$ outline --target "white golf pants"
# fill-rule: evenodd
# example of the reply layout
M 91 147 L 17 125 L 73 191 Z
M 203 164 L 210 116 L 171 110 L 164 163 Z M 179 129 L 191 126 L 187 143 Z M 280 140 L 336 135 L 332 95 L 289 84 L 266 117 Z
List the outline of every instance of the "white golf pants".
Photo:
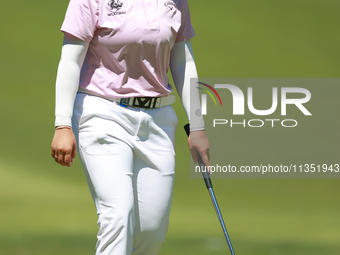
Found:
M 157 255 L 167 231 L 172 197 L 175 168 L 174 139 L 177 126 L 177 117 L 171 105 L 156 109 L 142 109 L 119 106 L 114 102 L 98 97 L 81 93 L 78 93 L 75 102 L 73 120 L 73 128 L 77 140 L 79 156 L 81 160 L 93 200 L 97 210 L 99 231 L 97 236 L 96 255 Z

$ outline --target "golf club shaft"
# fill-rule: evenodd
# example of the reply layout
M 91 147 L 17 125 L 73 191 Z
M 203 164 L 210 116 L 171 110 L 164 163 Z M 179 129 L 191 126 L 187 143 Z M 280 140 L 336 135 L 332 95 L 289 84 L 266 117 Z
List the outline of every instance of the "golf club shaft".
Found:
M 197 151 L 198 157 L 198 161 L 205 183 L 210 195 L 213 204 L 219 220 L 221 226 L 226 239 L 228 244 L 229 249 L 232 255 L 235 255 L 226 227 L 221 213 L 215 196 L 212 185 L 208 170 L 205 166 L 201 157 L 199 153 Z M 185 124 L 184 128 L 188 136 L 189 136 L 190 132 L 190 128 L 189 124 Z
M 226 228 L 220 211 L 218 205 L 217 201 L 212 188 L 208 188 L 209 192 L 211 198 L 216 212 L 218 216 L 219 222 L 220 220 L 220 225 L 221 225 L 226 239 L 228 244 L 229 249 L 232 255 L 235 255 L 228 233 Z
M 207 178 L 208 180 L 208 184 L 210 181 L 211 186 L 209 187 L 208 187 L 206 179 L 205 181 L 214 207 L 219 220 L 221 226 L 225 237 L 227 241 L 229 249 L 232 255 L 235 255 L 231 242 L 230 238 L 227 231 L 222 215 L 218 205 L 217 200 L 214 193 L 212 186 L 211 180 L 208 172 L 206 172 L 207 176 L 203 175 L 204 179 Z M 204 166 L 203 161 L 198 153 L 198 162 L 200 166 L 201 169 L 204 169 Z

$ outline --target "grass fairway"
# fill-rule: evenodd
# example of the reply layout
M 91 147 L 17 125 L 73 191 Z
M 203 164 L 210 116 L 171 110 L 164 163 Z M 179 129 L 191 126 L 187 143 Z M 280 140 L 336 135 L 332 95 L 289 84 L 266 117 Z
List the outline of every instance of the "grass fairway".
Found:
M 96 214 L 78 159 L 72 168 L 64 168 L 56 165 L 50 155 L 49 146 L 53 134 L 54 108 L 54 85 L 63 34 L 59 31 L 67 6 L 68 0 L 52 1 L 32 0 L 28 5 L 18 1 L 6 2 L 0 10 L 2 26 L 0 69 L 1 75 L 0 110 L 1 122 L 0 145 L 0 255 L 55 255 L 59 254 L 86 255 L 94 254 L 96 228 Z M 197 67 L 201 77 L 340 77 L 340 37 L 338 31 L 340 3 L 334 0 L 242 1 L 217 1 L 189 0 L 196 34 L 193 43 Z M 337 255 L 340 251 L 340 206 L 338 199 L 340 188 L 339 179 L 214 179 L 214 189 L 237 255 L 312 255 L 316 254 Z M 160 255 L 181 254 L 189 255 L 212 254 L 228 254 L 227 247 L 207 191 L 202 180 L 189 178 L 189 155 L 182 127 L 187 121 L 178 101 L 175 106 L 180 120 L 176 141 L 177 147 L 177 172 L 169 232 Z

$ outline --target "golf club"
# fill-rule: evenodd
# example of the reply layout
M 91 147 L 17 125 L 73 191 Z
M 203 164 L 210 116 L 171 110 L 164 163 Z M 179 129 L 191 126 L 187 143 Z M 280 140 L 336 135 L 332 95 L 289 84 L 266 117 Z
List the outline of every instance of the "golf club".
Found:
M 235 255 L 226 227 L 216 199 L 213 189 L 211 180 L 209 174 L 209 172 L 205 170 L 205 166 L 201 157 L 200 156 L 198 152 L 198 161 L 205 183 L 210 195 L 212 201 L 216 212 L 220 223 L 222 227 L 224 234 L 228 244 L 229 249 L 232 255 Z M 189 124 L 185 124 L 184 128 L 188 136 L 189 136 L 190 132 L 190 128 Z

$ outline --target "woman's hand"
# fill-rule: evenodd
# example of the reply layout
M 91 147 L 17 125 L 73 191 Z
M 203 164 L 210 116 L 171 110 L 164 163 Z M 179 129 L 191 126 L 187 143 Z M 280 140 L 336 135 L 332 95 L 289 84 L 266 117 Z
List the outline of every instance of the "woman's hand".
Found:
M 198 156 L 197 152 L 198 152 L 202 159 L 205 166 L 210 166 L 209 159 L 210 161 L 210 157 L 209 150 L 210 146 L 208 138 L 204 129 L 199 131 L 191 131 L 188 140 L 189 148 L 191 152 L 192 157 L 195 163 L 199 162 L 198 161 Z
M 66 166 L 70 167 L 73 162 L 76 155 L 76 140 L 72 130 L 69 128 L 62 128 L 60 129 L 56 129 L 55 132 L 52 142 L 51 147 L 51 154 L 57 163 L 63 166 Z

